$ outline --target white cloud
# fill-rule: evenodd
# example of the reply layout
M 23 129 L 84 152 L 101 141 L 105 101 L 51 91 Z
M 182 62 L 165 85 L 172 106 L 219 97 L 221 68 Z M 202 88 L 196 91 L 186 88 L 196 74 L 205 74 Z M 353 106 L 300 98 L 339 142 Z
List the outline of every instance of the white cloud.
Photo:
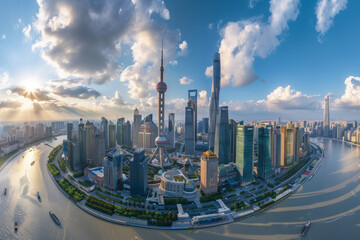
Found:
M 185 76 L 183 77 L 179 80 L 180 82 L 180 84 L 185 85 L 187 85 L 191 83 L 192 81 L 193 83 L 193 80 Z
M 197 101 L 198 107 L 204 107 L 208 108 L 209 106 L 209 98 L 207 96 L 207 91 L 205 90 L 203 90 L 199 92 L 199 95 Z
M 255 7 L 255 6 L 259 0 L 249 0 L 249 8 L 251 8 L 251 9 Z
M 258 78 L 253 68 L 253 63 L 256 57 L 266 58 L 280 43 L 280 37 L 284 31 L 288 29 L 288 22 L 296 20 L 299 12 L 298 8 L 299 4 L 299 0 L 285 0 L 281 1 L 275 0 L 270 0 L 270 16 L 266 22 L 261 21 L 259 18 L 255 19 L 238 21 L 239 22 L 229 22 L 221 31 L 222 38 L 219 51 L 221 56 L 222 86 L 232 85 L 238 87 L 245 86 L 253 82 Z
M 315 28 L 317 32 L 319 32 L 321 37 L 324 36 L 333 23 L 334 17 L 341 11 L 345 9 L 346 9 L 347 4 L 347 0 L 319 0 L 317 4 L 316 11 L 317 23 Z M 320 37 L 319 41 L 321 41 Z
M 213 66 L 211 65 L 212 66 L 208 66 L 205 71 L 205 75 L 208 77 L 212 77 L 213 75 Z
M 2 36 L 1 34 L 1 39 L 5 40 L 7 36 L 5 35 L 7 34 L 3 34 Z
M 0 75 L 0 89 L 5 89 L 9 87 L 10 86 L 9 77 L 9 73 L 7 72 L 2 72 Z
M 359 110 L 360 106 L 360 77 L 353 76 L 349 76 L 344 82 L 346 86 L 346 88 L 344 94 L 339 98 L 334 100 L 334 107 L 339 108 L 346 108 L 350 109 Z
M 183 41 L 183 42 L 179 44 L 179 46 L 180 50 L 179 55 L 182 56 L 186 55 L 188 51 L 188 45 L 186 41 Z
M 178 64 L 177 60 L 172 60 L 168 63 L 171 65 L 176 66 Z
M 23 28 L 22 31 L 25 36 L 27 39 L 31 39 L 31 25 L 29 24 Z
M 208 27 L 211 31 L 213 28 L 213 23 L 210 23 L 208 26 Z
M 305 110 L 314 109 L 318 109 L 319 105 L 318 101 L 314 100 L 314 97 L 318 97 L 318 95 L 314 95 L 312 96 L 304 94 L 302 92 L 291 89 L 291 85 L 284 87 L 280 86 L 268 95 L 266 101 L 264 101 L 267 106 L 271 109 Z

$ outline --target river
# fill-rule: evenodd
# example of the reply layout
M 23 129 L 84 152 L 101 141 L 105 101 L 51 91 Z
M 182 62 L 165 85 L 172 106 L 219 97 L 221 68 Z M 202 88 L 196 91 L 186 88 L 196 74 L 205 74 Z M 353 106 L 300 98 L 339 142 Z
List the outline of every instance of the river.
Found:
M 47 158 L 51 148 L 42 143 L 36 145 L 11 160 L 0 173 L 0 239 L 144 239 L 201 239 L 205 240 L 216 239 L 300 239 L 298 235 L 305 221 L 311 221 L 312 225 L 304 239 L 360 239 L 360 148 L 335 141 L 318 139 L 311 140 L 324 148 L 326 154 L 321 167 L 313 178 L 307 182 L 288 198 L 267 210 L 252 217 L 231 224 L 210 228 L 192 231 L 184 230 L 156 230 L 123 226 L 105 222 L 86 213 L 66 198 L 54 184 L 49 175 L 46 168 Z M 56 226 L 49 216 L 49 210 L 53 210 L 62 222 L 62 226 Z M 56 146 L 62 142 L 63 136 L 56 140 L 48 141 L 49 145 Z M 19 229 L 16 234 L 13 229 L 15 220 L 19 223 Z M 36 191 L 41 193 L 42 202 L 37 201 Z M 2 195 L 6 186 L 8 190 L 7 195 Z

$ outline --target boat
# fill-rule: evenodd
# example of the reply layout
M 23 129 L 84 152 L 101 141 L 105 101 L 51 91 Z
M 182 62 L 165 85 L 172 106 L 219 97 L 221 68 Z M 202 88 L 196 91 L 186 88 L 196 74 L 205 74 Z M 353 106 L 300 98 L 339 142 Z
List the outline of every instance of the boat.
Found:
M 33 166 L 35 162 L 36 161 L 32 161 L 31 164 L 31 166 Z
M 41 200 L 41 198 L 39 192 L 37 192 L 37 197 L 40 202 Z
M 17 231 L 18 229 L 18 222 L 15 222 L 14 225 L 14 230 Z
M 49 214 L 53 220 L 57 225 L 61 225 L 61 222 L 60 221 L 54 213 L 55 212 L 49 211 Z
M 308 228 L 309 228 L 311 223 L 309 221 L 307 222 L 306 222 L 301 231 L 300 235 L 301 237 L 305 236 L 305 235 L 308 230 Z
M 5 188 L 4 193 L 5 196 L 7 193 L 7 188 Z

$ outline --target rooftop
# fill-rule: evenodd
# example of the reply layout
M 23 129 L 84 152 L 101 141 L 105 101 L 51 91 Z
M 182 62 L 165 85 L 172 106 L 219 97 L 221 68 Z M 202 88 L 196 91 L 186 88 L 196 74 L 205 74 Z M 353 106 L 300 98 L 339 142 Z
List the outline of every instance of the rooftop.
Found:
M 209 150 L 205 152 L 202 154 L 203 157 L 208 158 L 216 158 L 217 157 L 216 154 Z

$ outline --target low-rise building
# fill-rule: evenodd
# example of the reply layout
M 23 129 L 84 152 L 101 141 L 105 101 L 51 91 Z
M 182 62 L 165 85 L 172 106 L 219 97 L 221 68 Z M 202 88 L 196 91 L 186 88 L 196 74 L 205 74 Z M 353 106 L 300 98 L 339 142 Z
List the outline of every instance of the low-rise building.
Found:
M 164 172 L 161 176 L 161 182 L 159 188 L 162 192 L 165 197 L 173 197 L 177 198 L 181 197 L 185 198 L 189 200 L 194 200 L 196 195 L 196 189 L 194 184 L 185 176 L 181 170 L 170 170 L 166 172 Z
M 104 174 L 104 168 L 102 167 L 96 167 L 94 168 L 86 168 L 84 172 L 84 176 L 88 178 L 90 180 L 91 180 L 96 183 L 95 184 L 99 186 L 103 186 Z

